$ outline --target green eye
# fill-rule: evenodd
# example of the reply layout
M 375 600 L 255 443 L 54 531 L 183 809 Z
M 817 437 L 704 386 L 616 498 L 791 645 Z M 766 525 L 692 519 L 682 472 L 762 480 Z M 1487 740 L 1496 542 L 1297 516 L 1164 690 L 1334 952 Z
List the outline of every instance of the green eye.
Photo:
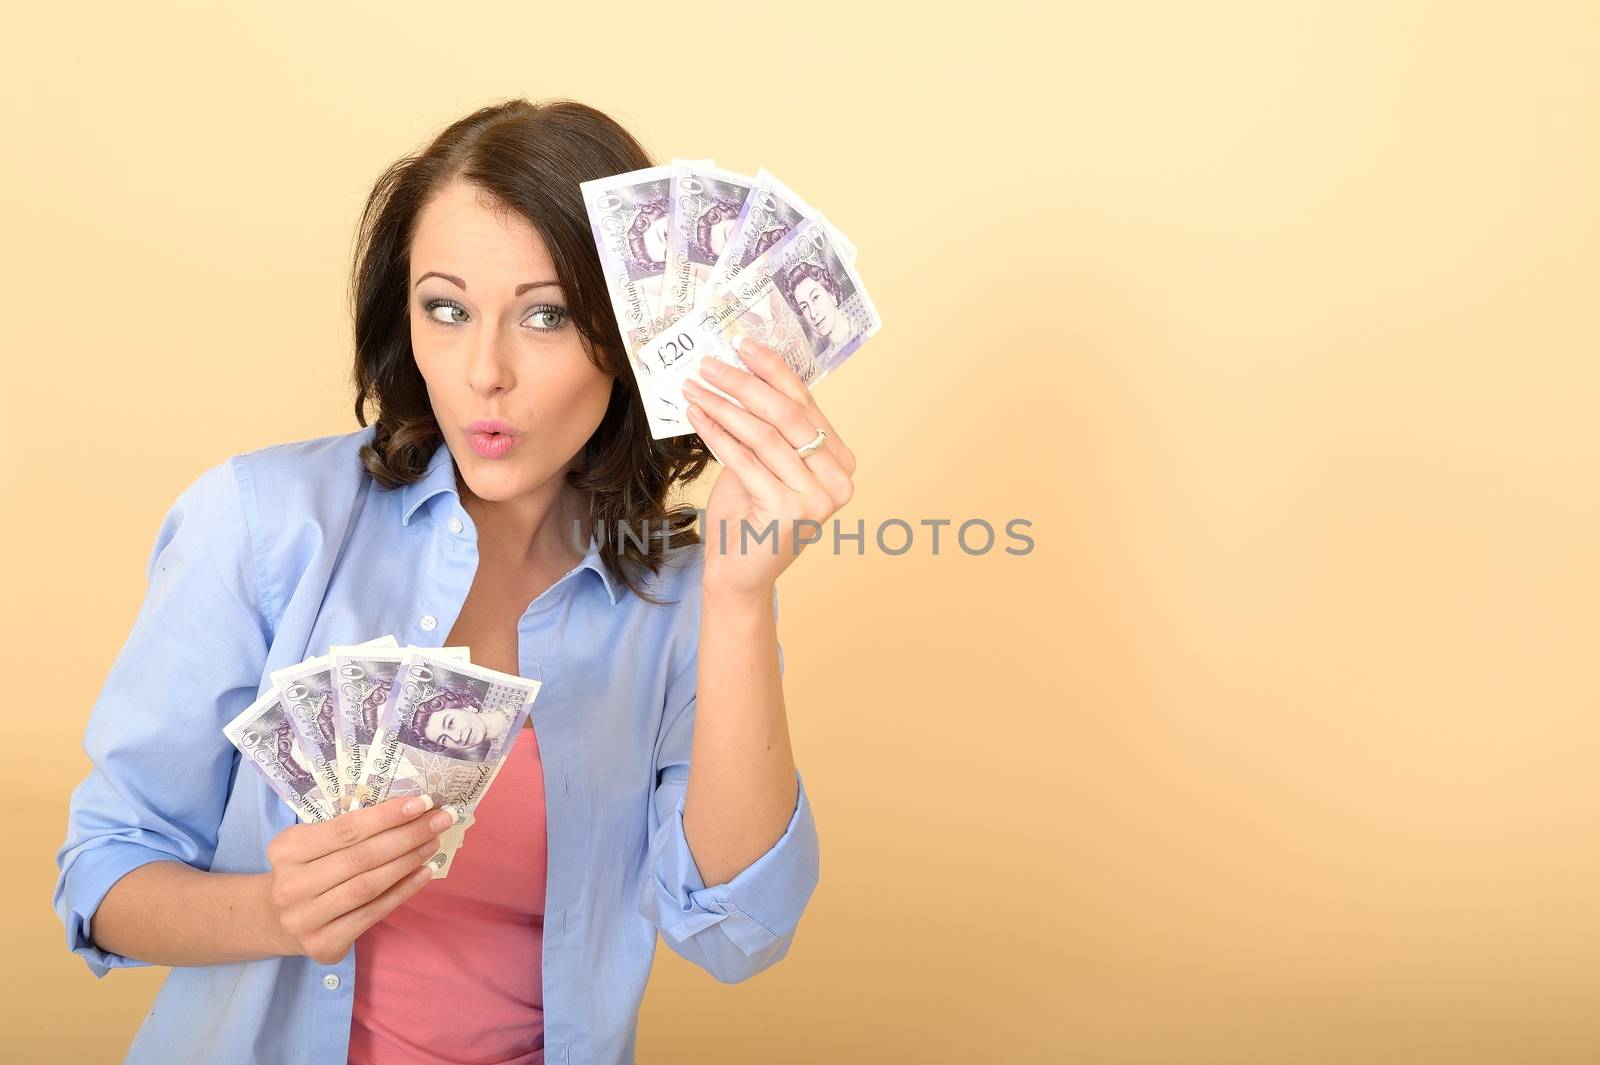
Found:
M 448 320 L 435 315 L 434 311 L 441 308 L 447 308 L 454 311 L 460 311 L 465 314 L 464 309 L 458 304 L 453 301 L 444 299 L 429 300 L 424 306 L 425 312 L 432 320 L 445 324 L 459 324 L 459 320 Z
M 535 328 L 544 331 L 552 331 L 560 328 L 566 319 L 566 313 L 563 308 L 552 305 L 544 305 L 534 309 L 530 315 L 529 321 L 540 320 L 546 324 L 536 324 Z

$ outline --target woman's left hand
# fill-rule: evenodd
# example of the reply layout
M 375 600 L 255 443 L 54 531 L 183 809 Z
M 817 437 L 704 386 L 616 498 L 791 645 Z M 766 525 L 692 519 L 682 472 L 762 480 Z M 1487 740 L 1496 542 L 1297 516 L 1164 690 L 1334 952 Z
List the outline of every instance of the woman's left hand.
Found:
M 765 346 L 747 338 L 738 353 L 752 373 L 708 355 L 684 384 L 690 423 L 723 465 L 706 504 L 704 583 L 708 590 L 755 598 L 769 596 L 777 577 L 809 542 L 825 541 L 826 523 L 852 497 L 855 458 L 816 403 L 808 387 L 782 357 Z M 803 458 L 796 450 L 814 439 L 819 428 L 827 434 L 822 447 Z M 704 386 L 699 376 L 737 399 L 744 409 Z

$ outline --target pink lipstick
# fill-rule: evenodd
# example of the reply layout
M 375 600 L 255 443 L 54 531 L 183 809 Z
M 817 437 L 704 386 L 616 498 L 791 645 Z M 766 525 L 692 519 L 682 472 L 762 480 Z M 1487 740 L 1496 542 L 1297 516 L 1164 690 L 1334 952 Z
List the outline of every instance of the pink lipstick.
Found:
M 479 419 L 468 426 L 467 437 L 469 445 L 475 453 L 484 458 L 497 459 L 504 457 L 515 445 L 522 435 L 510 423 L 497 419 Z

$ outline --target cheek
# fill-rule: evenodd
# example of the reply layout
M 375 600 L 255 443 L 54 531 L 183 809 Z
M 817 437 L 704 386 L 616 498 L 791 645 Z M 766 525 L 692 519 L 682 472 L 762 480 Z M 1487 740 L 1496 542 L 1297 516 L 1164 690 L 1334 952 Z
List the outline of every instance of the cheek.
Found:
M 590 405 L 598 396 L 602 406 L 611 389 L 611 378 L 594 366 L 580 342 L 572 345 L 564 354 L 558 365 L 554 365 L 545 380 L 541 404 L 548 411 L 569 410 Z
M 430 405 L 442 413 L 457 406 L 453 397 L 460 393 L 465 384 L 452 370 L 453 366 L 449 352 L 430 349 L 425 334 L 422 343 L 413 342 L 411 358 L 423 383 Z

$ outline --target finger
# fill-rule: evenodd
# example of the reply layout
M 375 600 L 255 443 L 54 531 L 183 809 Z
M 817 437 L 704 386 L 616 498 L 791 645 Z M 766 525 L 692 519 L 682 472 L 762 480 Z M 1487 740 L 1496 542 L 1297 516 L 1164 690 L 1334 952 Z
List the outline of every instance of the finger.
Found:
M 717 396 L 708 390 L 702 390 L 694 396 L 721 426 L 752 451 L 767 468 L 780 477 L 786 487 L 800 498 L 803 510 L 800 516 L 821 522 L 848 502 L 853 491 L 851 482 L 834 457 L 822 449 L 804 457 L 773 424 Z M 691 391 L 690 383 L 685 384 L 686 393 Z
M 722 393 L 725 400 L 731 397 L 735 405 L 758 415 L 779 429 L 789 444 L 796 448 L 813 439 L 822 418 L 809 391 L 801 385 L 798 397 L 749 372 L 714 358 L 705 358 L 697 365 L 696 373 L 690 375 L 688 381 L 715 394 Z M 772 355 L 771 360 L 782 362 Z
M 814 473 L 832 503 L 832 510 L 835 511 L 847 504 L 853 496 L 853 483 L 849 474 L 845 472 L 838 458 L 824 446 L 802 460 Z
M 736 347 L 739 358 L 744 362 L 750 374 L 770 387 L 802 405 L 810 391 L 807 385 L 785 359 L 774 350 L 750 337 L 746 336 L 739 339 Z
M 802 444 L 814 437 L 817 427 L 826 430 L 827 438 L 821 450 L 832 453 L 847 475 L 853 475 L 855 468 L 855 457 L 817 404 L 810 388 L 775 350 L 746 336 L 739 345 L 739 357 L 750 368 L 747 375 L 757 378 L 769 387 L 792 400 L 803 410 L 808 424 L 800 440 Z M 736 366 L 733 375 L 726 375 L 734 385 L 743 381 Z M 732 392 L 721 380 L 715 380 L 716 387 Z M 735 394 L 741 403 L 746 403 L 744 395 Z M 702 367 L 709 363 L 712 357 L 701 360 Z
M 434 800 L 431 795 L 395 796 L 375 806 L 351 811 L 320 824 L 304 825 L 304 832 L 285 833 L 285 857 L 296 862 L 308 862 L 351 846 L 421 816 Z
M 767 500 L 777 500 L 787 488 L 749 449 L 723 427 L 697 403 L 691 403 L 688 408 L 688 416 L 691 424 L 707 445 L 726 467 L 734 471 L 751 494 Z
M 769 470 L 791 490 L 802 495 L 809 495 L 821 491 L 821 485 L 783 433 L 771 420 L 748 409 L 739 407 L 690 378 L 684 385 L 685 394 L 710 415 L 719 424 L 759 457 Z M 778 397 L 792 408 L 792 401 Z
M 414 895 L 432 878 L 432 869 L 428 866 L 421 866 L 408 875 L 403 876 L 376 898 L 340 916 L 324 928 L 322 937 L 331 942 L 352 943 L 364 932 Z
M 339 883 L 324 891 L 307 906 L 305 917 L 310 928 L 322 928 L 376 900 L 395 884 L 413 872 L 439 852 L 439 836 L 431 836 L 424 844 L 406 849 L 381 865 Z
M 825 421 L 809 390 L 780 357 L 769 349 L 745 340 L 748 350 L 747 369 L 711 356 L 700 359 L 688 379 L 733 401 L 736 405 L 759 414 L 781 430 L 792 446 L 797 447 L 815 437 L 817 427 Z
M 684 393 L 702 404 L 712 416 L 751 447 L 788 486 L 800 492 L 811 493 L 813 479 L 831 504 L 829 514 L 845 505 L 853 494 L 853 484 L 831 446 L 832 434 L 825 434 L 823 446 L 805 456 L 799 456 L 797 440 L 803 443 L 812 441 L 820 415 L 808 391 L 803 391 L 804 407 L 773 386 L 719 360 L 707 358 L 699 364 L 699 372 L 710 372 L 711 381 L 704 383 L 692 374 L 684 383 Z M 774 458 L 762 444 L 765 434 L 757 423 L 746 416 L 747 410 L 777 428 L 788 453 L 796 461 Z M 725 378 L 731 378 L 724 391 L 735 394 L 739 403 L 733 403 L 718 393 Z
M 308 863 L 305 870 L 303 883 L 308 891 L 321 894 L 342 883 L 365 874 L 410 851 L 437 840 L 439 833 L 456 823 L 451 811 L 443 809 L 417 817 Z

